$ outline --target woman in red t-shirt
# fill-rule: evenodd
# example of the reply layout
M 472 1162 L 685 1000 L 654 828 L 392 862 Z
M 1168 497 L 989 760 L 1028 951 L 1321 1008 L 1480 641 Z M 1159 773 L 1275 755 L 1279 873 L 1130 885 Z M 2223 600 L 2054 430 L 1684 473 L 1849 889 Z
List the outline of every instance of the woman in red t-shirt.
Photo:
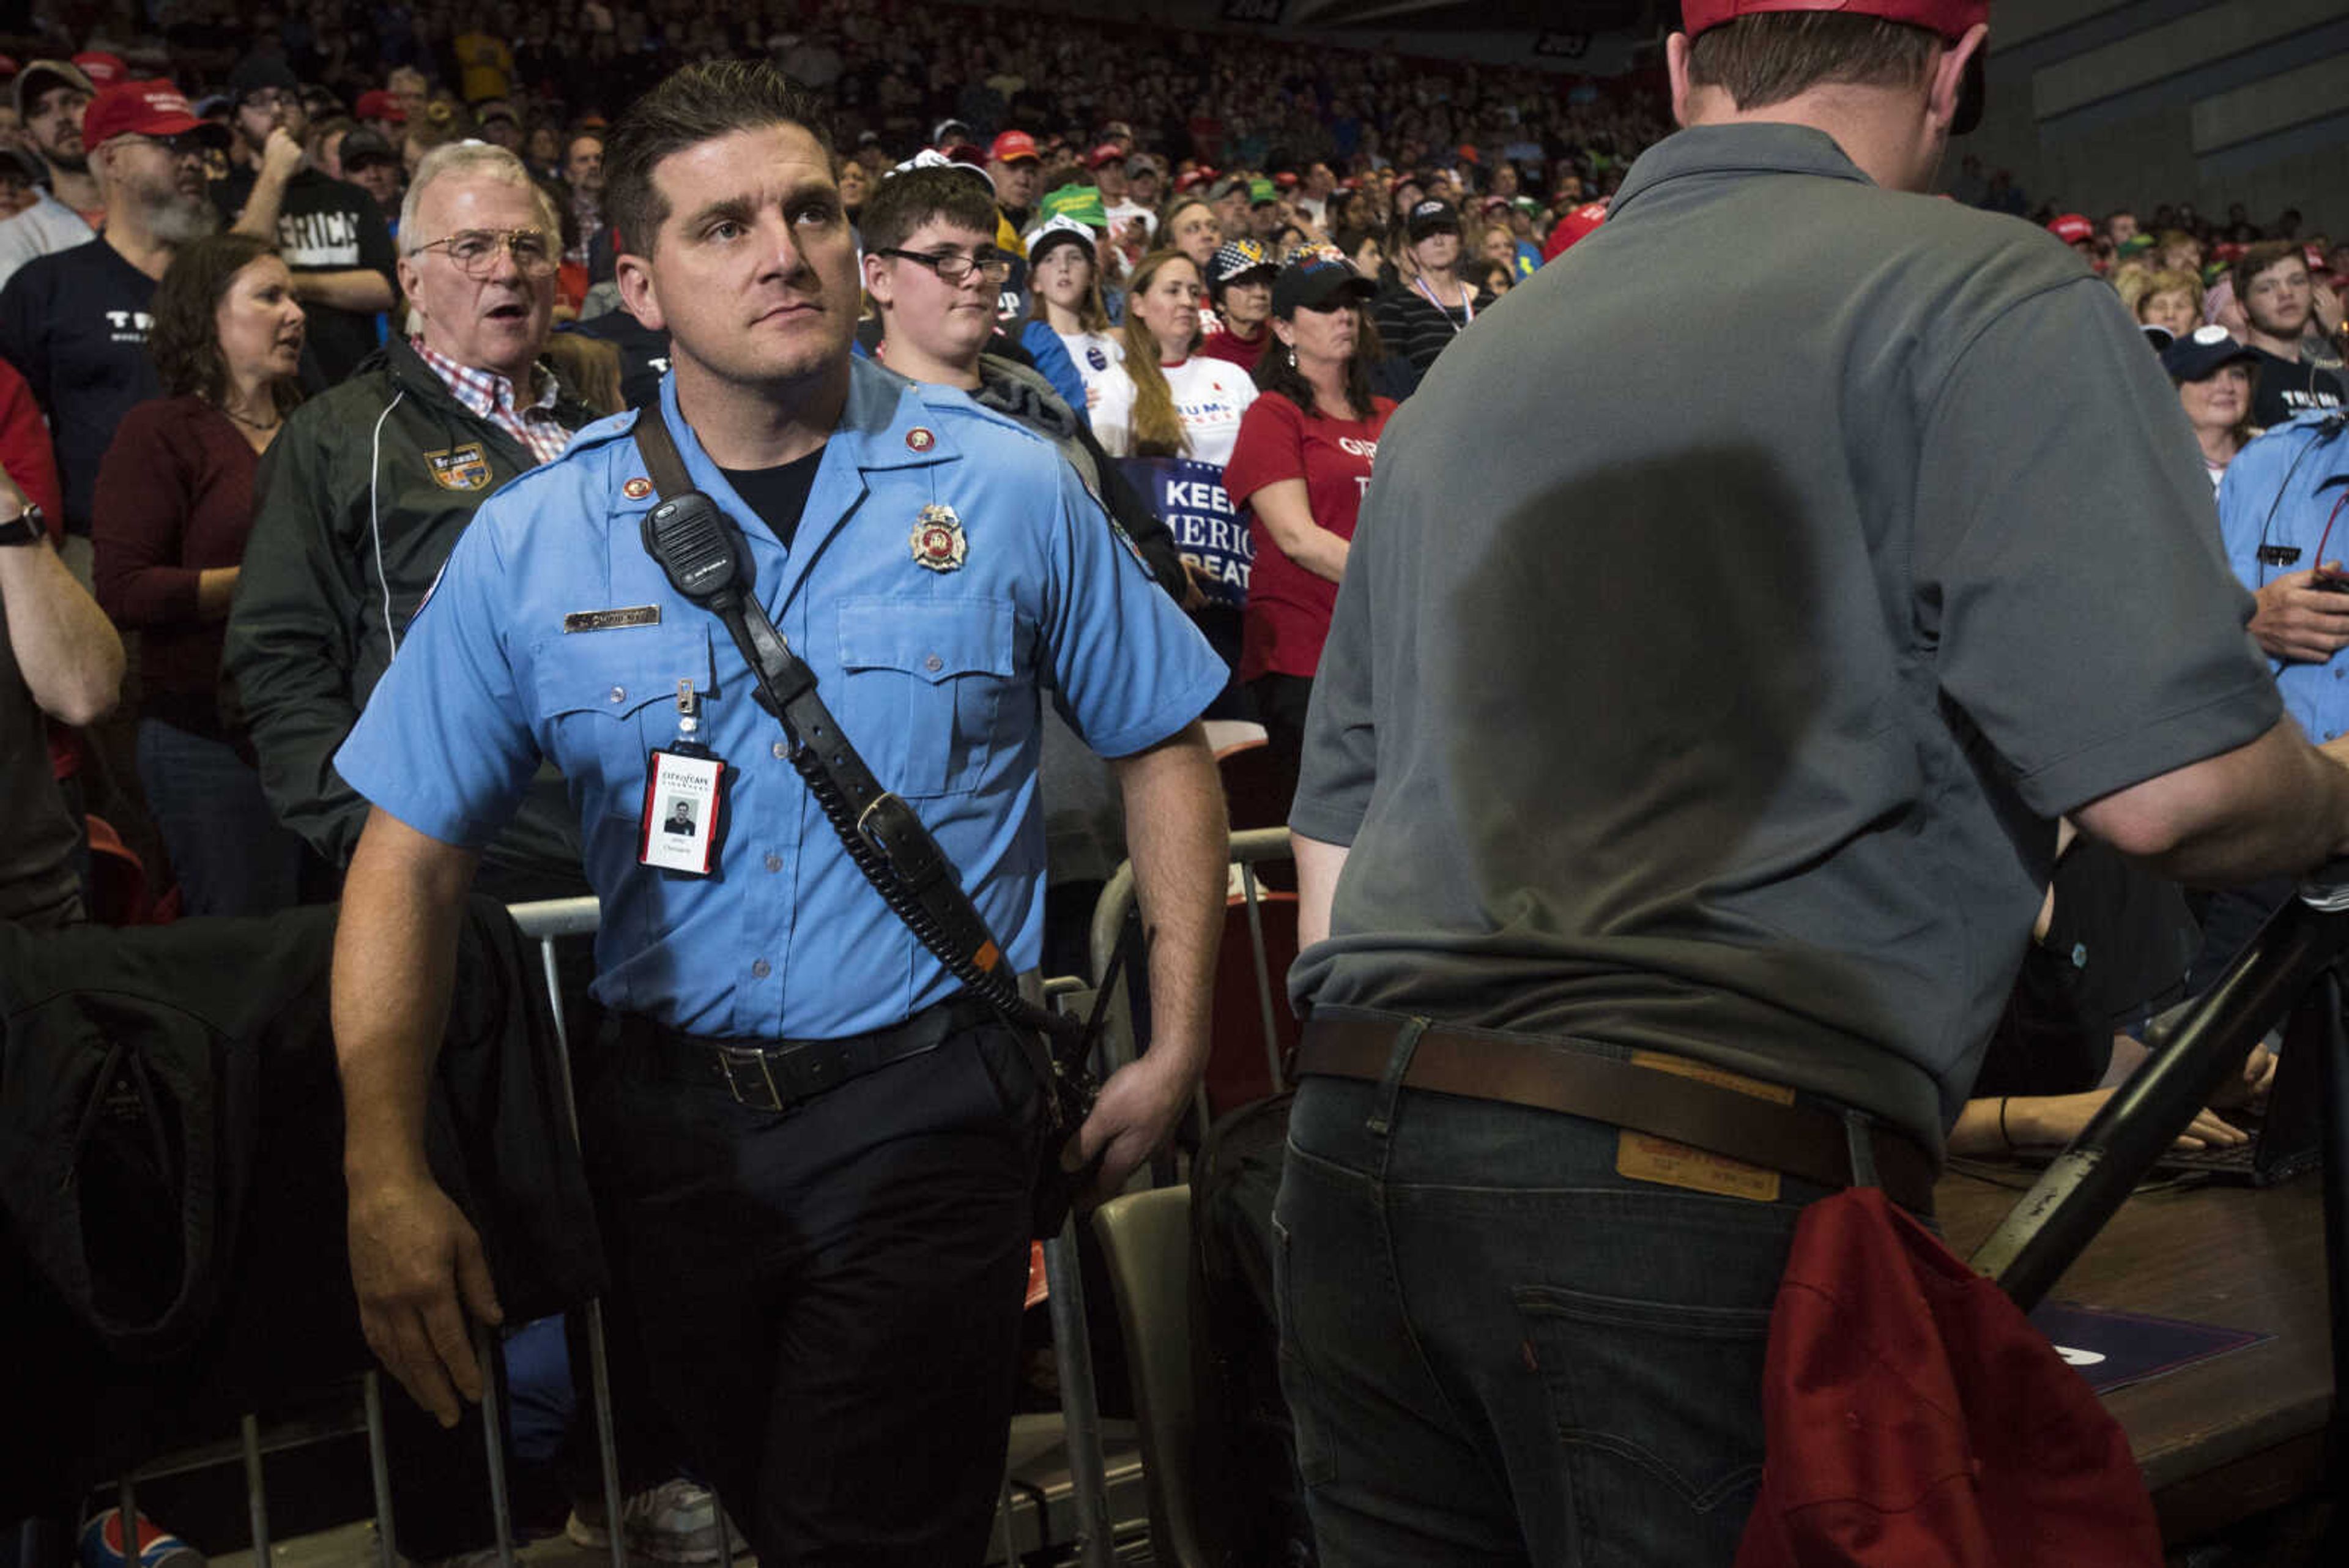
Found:
M 1381 434 L 1396 404 L 1371 393 L 1361 348 L 1365 306 L 1377 290 L 1334 246 L 1321 245 L 1294 252 L 1273 285 L 1271 328 L 1277 338 L 1253 372 L 1263 393 L 1246 412 L 1224 478 L 1228 495 L 1248 514 L 1255 549 L 1238 675 L 1254 695 L 1271 752 L 1293 792 L 1309 696 Z

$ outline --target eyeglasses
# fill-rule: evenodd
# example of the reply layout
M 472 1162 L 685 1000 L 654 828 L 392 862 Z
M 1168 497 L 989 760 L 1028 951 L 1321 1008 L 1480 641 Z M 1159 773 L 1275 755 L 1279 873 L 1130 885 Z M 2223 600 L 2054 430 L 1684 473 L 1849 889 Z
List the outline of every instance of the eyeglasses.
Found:
M 173 160 L 203 159 L 208 155 L 212 145 L 204 135 L 195 132 L 184 132 L 171 136 L 155 136 L 131 132 L 125 138 L 157 147 Z
M 1009 277 L 1014 259 L 1000 252 L 989 251 L 974 257 L 952 252 L 929 254 L 895 248 L 881 248 L 870 254 L 910 261 L 927 267 L 944 283 L 950 286 L 958 285 L 967 279 L 975 268 L 988 283 L 999 283 Z
M 266 113 L 274 113 L 284 108 L 300 107 L 299 96 L 274 89 L 263 89 L 247 95 L 241 100 L 240 107 L 254 109 Z
M 440 248 L 463 275 L 475 280 L 488 278 L 495 269 L 500 253 L 510 253 L 516 267 L 526 278 L 543 278 L 557 271 L 557 259 L 548 235 L 535 229 L 502 230 L 460 230 L 435 242 L 415 247 L 411 254 Z

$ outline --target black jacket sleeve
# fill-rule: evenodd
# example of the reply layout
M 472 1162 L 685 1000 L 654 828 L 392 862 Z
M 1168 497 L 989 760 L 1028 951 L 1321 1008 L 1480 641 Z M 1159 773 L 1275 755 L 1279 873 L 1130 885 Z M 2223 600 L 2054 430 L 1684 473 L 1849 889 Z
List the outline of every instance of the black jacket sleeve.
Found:
M 1121 464 L 1106 455 L 1087 424 L 1080 420 L 1075 426 L 1075 438 L 1092 458 L 1101 483 L 1101 500 L 1112 517 L 1129 535 L 1159 585 L 1179 604 L 1187 596 L 1188 581 L 1174 535 L 1124 474 Z
M 347 539 L 327 429 L 299 420 L 271 446 L 255 478 L 259 502 L 225 635 L 224 668 L 234 686 L 257 757 L 265 795 L 278 819 L 336 867 L 347 864 L 366 820 L 367 805 L 333 769 L 331 758 L 358 717 L 354 696 L 355 640 L 362 618 L 351 540 Z

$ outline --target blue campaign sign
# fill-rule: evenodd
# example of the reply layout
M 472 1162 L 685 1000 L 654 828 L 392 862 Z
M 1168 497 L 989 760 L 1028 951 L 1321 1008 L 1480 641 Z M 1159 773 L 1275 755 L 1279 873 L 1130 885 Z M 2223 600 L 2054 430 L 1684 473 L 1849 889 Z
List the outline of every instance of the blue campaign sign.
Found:
M 1238 609 L 1245 604 L 1253 560 L 1253 542 L 1247 523 L 1234 506 L 1223 484 L 1223 470 L 1218 466 L 1182 458 L 1145 457 L 1121 460 L 1127 477 L 1167 525 L 1183 557 L 1195 568 L 1210 602 Z

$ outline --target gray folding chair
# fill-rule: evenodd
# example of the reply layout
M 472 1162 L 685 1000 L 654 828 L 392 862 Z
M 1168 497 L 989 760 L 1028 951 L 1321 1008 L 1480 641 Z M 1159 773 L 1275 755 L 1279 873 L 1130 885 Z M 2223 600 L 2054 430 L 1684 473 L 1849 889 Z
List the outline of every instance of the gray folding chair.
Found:
M 1124 1194 L 1102 1205 L 1092 1217 L 1107 1261 L 1126 1347 L 1150 1512 L 1153 1561 L 1178 1568 L 1210 1568 L 1212 1561 L 1193 1505 L 1196 1491 L 1192 1459 L 1196 1417 L 1189 1326 L 1190 1188 L 1184 1184 Z

